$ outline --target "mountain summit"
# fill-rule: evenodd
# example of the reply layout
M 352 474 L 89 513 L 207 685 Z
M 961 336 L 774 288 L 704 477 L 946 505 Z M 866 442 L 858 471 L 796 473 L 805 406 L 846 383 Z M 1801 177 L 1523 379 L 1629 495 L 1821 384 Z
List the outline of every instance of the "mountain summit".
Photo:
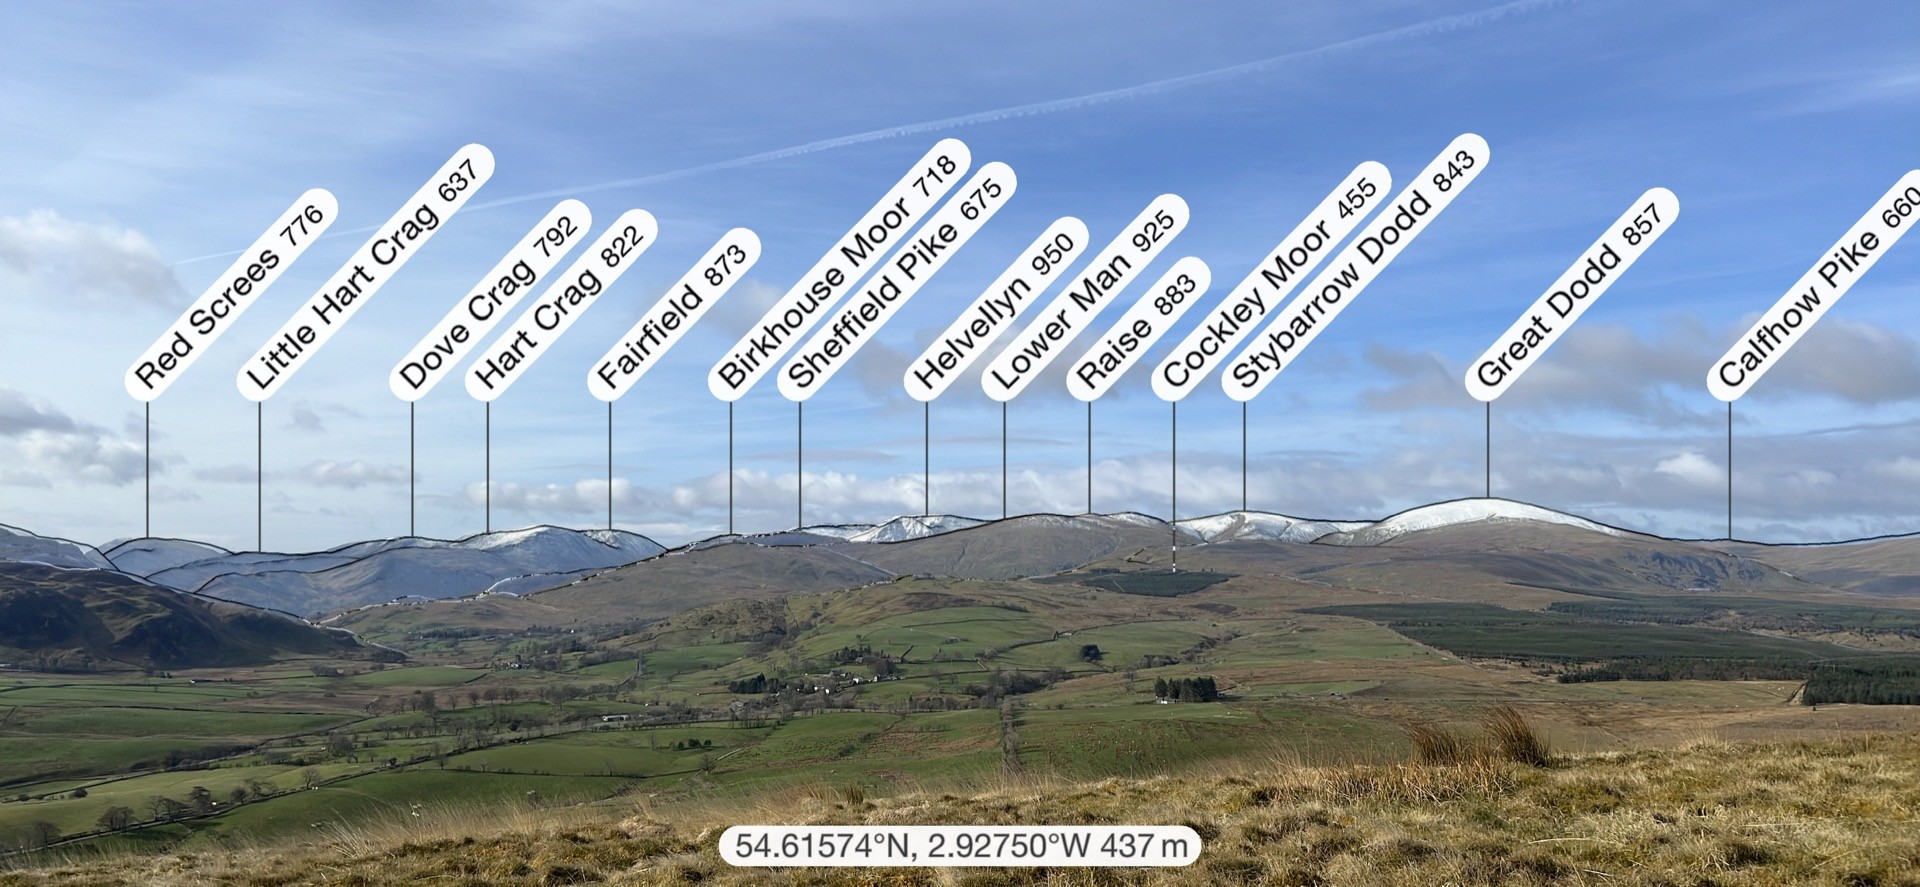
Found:
M 1568 526 L 1614 536 L 1630 535 L 1625 531 L 1572 515 L 1530 504 L 1499 498 L 1467 498 L 1413 508 L 1375 522 L 1324 536 L 1313 541 L 1329 544 L 1352 545 L 1382 545 L 1409 534 L 1465 524 L 1524 522 Z

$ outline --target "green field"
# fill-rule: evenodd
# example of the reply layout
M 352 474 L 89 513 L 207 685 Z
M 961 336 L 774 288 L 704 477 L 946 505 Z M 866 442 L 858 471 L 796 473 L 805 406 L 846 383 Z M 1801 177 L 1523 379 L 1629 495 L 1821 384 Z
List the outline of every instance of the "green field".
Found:
M 0 688 L 0 707 L 25 706 L 70 703 L 98 703 L 131 705 L 172 704 L 178 701 L 207 702 L 228 699 L 242 699 L 285 689 L 285 684 L 268 684 L 263 687 L 253 683 L 192 683 L 182 680 L 156 680 L 124 685 L 92 683 L 20 683 Z
M 72 737 L 221 737 L 239 739 L 306 733 L 350 722 L 357 719 L 339 714 L 238 711 L 221 709 L 113 707 L 89 706 L 82 708 L 39 708 L 15 717 L 7 730 L 21 734 Z
M 39 783 L 65 778 L 118 773 L 129 769 L 157 766 L 170 751 L 194 752 L 225 747 L 224 742 L 213 739 L 186 740 L 141 738 L 121 739 L 81 739 L 66 737 L 29 737 L 0 734 L 0 785 L 9 790 L 33 791 Z
M 670 676 L 706 670 L 730 663 L 742 657 L 748 644 L 742 643 L 721 643 L 673 648 L 645 653 L 643 661 L 648 674 Z
M 446 666 L 414 666 L 410 667 L 392 667 L 379 671 L 372 671 L 343 679 L 343 683 L 357 687 L 374 688 L 426 687 L 451 687 L 467 683 L 486 676 L 487 671 L 470 668 Z

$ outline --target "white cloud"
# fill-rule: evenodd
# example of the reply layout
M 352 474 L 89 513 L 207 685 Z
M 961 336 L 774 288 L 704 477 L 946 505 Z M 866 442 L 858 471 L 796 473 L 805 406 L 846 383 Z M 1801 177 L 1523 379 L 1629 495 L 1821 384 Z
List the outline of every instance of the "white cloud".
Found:
M 1563 412 L 1590 409 L 1617 411 L 1666 428 L 1710 423 L 1711 413 L 1685 407 L 1673 392 L 1691 389 L 1704 392 L 1704 375 L 1714 354 L 1703 329 L 1692 319 L 1668 318 L 1650 337 L 1621 324 L 1591 323 L 1575 327 L 1548 353 L 1537 360 L 1499 402 Z M 1378 409 L 1465 408 L 1478 406 L 1465 391 L 1463 380 L 1466 364 L 1449 362 L 1437 353 L 1415 353 L 1372 341 L 1365 348 L 1366 363 L 1386 376 L 1388 384 L 1365 391 L 1365 403 Z
M 1667 428 L 1715 424 L 1719 412 L 1703 398 L 1686 396 L 1704 391 L 1706 372 L 1738 332 L 1710 333 L 1694 318 L 1669 317 L 1649 335 L 1622 324 L 1591 323 L 1573 328 L 1555 348 L 1532 365 L 1501 402 L 1560 411 L 1590 408 L 1612 411 Z M 1820 395 L 1867 406 L 1920 399 L 1920 343 L 1901 333 L 1861 321 L 1834 316 L 1802 337 L 1756 391 L 1759 396 Z M 1417 353 L 1374 342 L 1365 347 L 1366 362 L 1385 376 L 1388 384 L 1364 391 L 1364 402 L 1377 409 L 1461 408 L 1473 406 L 1460 382 L 1465 364 L 1452 365 L 1435 352 Z
M 1831 317 L 1807 333 L 1760 386 L 1770 383 L 1780 389 L 1830 395 L 1858 404 L 1878 404 L 1904 401 L 1920 397 L 1920 348 L 1912 338 L 1878 326 L 1842 317 Z
M 920 474 L 885 477 L 864 477 L 856 474 L 831 471 L 807 473 L 804 493 L 807 523 L 846 522 L 872 522 L 907 513 L 919 513 L 923 501 Z M 743 506 L 772 516 L 785 513 L 790 524 L 797 495 L 795 474 L 742 469 L 733 472 L 732 499 L 737 508 Z M 680 509 L 725 508 L 729 500 L 727 476 L 723 471 L 675 486 L 671 494 L 673 504 Z M 935 482 L 937 489 L 942 478 L 937 475 Z
M 0 388 L 0 437 L 20 435 L 35 431 L 67 432 L 77 427 L 73 419 L 49 405 L 32 402 L 23 393 L 10 389 Z
M 40 486 L 40 479 L 63 479 L 118 485 L 131 482 L 143 476 L 145 461 L 141 446 L 97 429 L 86 429 L 69 432 L 31 431 L 8 442 L 7 448 L 13 451 L 8 479 L 25 485 Z
M 1877 467 L 1878 472 L 1893 480 L 1911 483 L 1920 483 L 1920 459 L 1908 456 L 1901 456 L 1889 462 L 1883 463 Z
M 1662 460 L 1654 467 L 1656 472 L 1668 475 L 1690 484 L 1698 486 L 1716 485 L 1724 482 L 1725 475 L 1721 466 L 1698 453 L 1689 451 Z
M 291 429 L 317 434 L 325 432 L 325 425 L 319 414 L 304 405 L 296 405 L 291 412 L 287 427 Z
M 102 303 L 134 302 L 167 307 L 182 303 L 186 295 L 159 251 L 139 232 L 110 225 L 71 221 L 52 211 L 36 210 L 23 217 L 0 217 L 0 269 L 16 279 L 12 288 L 27 292 L 34 299 Z
M 48 489 L 57 481 L 75 481 L 121 485 L 144 476 L 145 458 L 141 444 L 113 432 L 77 420 L 50 405 L 33 401 L 19 391 L 0 387 L 0 465 L 0 484 Z
M 579 479 L 571 483 L 524 484 L 498 481 L 491 482 L 491 505 L 494 510 L 560 517 L 587 515 L 604 515 L 608 502 L 608 483 L 604 477 Z M 646 509 L 651 515 L 659 510 L 651 492 L 638 489 L 628 479 L 616 477 L 612 485 L 612 500 L 616 508 Z M 479 506 L 488 502 L 488 484 L 480 482 L 466 484 L 464 491 L 468 504 Z

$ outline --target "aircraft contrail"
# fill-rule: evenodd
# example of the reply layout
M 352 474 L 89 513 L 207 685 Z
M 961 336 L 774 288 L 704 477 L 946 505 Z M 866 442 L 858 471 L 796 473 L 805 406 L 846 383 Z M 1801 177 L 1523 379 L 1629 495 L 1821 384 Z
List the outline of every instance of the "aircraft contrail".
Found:
M 468 212 L 591 193 L 650 185 L 868 143 L 1026 117 L 1053 114 L 1259 74 L 1284 65 L 1409 39 L 1480 27 L 1499 20 L 1545 8 L 1569 5 L 1579 0 L 1516 0 L 1499 6 L 1437 18 L 1311 48 L 1226 67 L 1065 98 L 1043 101 L 867 131 L 665 172 L 518 195 L 487 202 L 476 202 L 462 209 Z M 174 267 L 207 260 L 238 256 L 239 250 L 189 258 L 173 263 Z M 377 225 L 327 233 L 323 239 L 370 233 Z

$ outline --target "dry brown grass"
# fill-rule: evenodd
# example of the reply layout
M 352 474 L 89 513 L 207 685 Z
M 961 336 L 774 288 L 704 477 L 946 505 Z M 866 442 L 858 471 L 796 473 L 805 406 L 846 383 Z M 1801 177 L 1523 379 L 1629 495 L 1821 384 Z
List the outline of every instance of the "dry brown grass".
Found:
M 1482 714 L 1479 735 L 1472 735 L 1432 723 L 1418 723 L 1409 727 L 1407 733 L 1419 762 L 1425 764 L 1454 766 L 1496 761 L 1503 761 L 1534 767 L 1547 766 L 1551 759 L 1548 742 L 1514 706 L 1502 704 L 1490 707 Z
M 1452 763 L 1301 767 L 1288 762 L 1251 762 L 1228 774 L 1072 783 L 1025 776 L 964 791 L 919 791 L 880 798 L 823 785 L 752 798 L 717 797 L 656 807 L 647 804 L 554 811 L 439 811 L 406 823 L 371 823 L 309 843 L 119 859 L 79 860 L 0 875 L 0 885 L 119 885 L 636 884 L 845 884 L 1090 885 L 1235 884 L 1422 885 L 1830 885 L 1840 887 L 1920 884 L 1920 738 L 1901 735 L 1806 743 L 1740 744 L 1702 741 L 1677 749 L 1563 757 L 1541 767 L 1479 753 Z M 1200 860 L 1184 870 L 1029 869 L 733 869 L 719 859 L 715 846 L 721 828 L 740 822 L 907 824 L 1153 823 L 1190 825 L 1207 841 Z M 1485 747 L 1509 745 L 1483 723 Z
M 1547 741 L 1526 719 L 1517 708 L 1510 705 L 1498 705 L 1489 709 L 1481 720 L 1486 739 L 1494 754 L 1501 759 L 1530 766 L 1546 766 L 1551 760 Z

